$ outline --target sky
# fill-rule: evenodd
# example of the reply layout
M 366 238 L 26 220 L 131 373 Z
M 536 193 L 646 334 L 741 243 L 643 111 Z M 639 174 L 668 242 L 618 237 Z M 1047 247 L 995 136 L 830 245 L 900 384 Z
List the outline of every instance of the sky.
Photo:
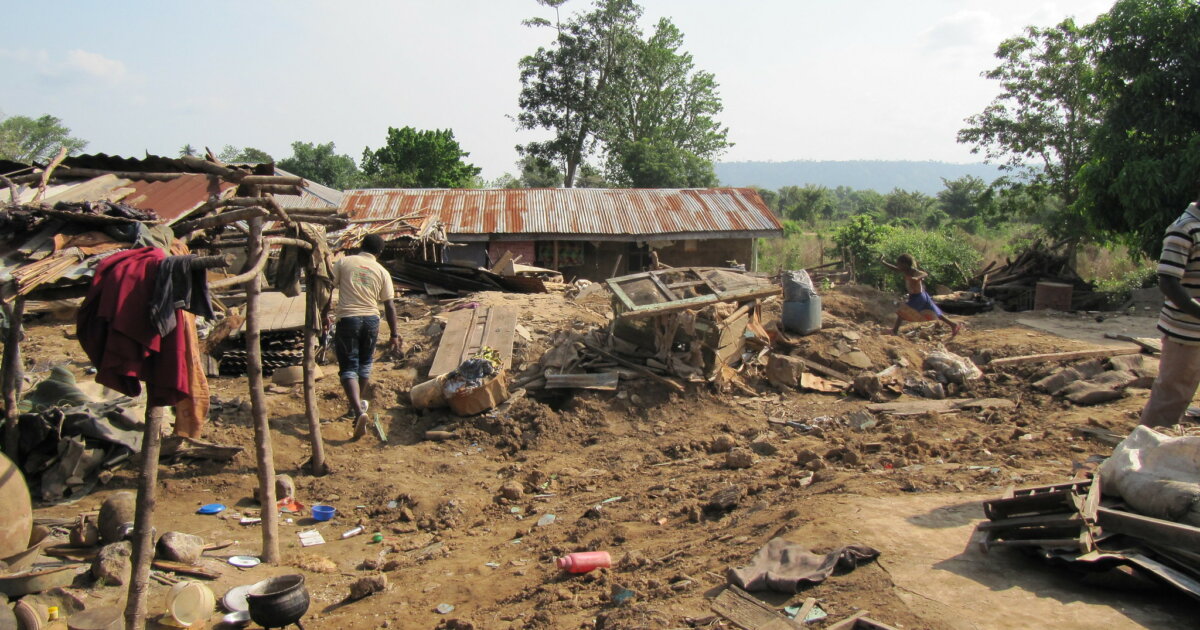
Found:
M 388 126 L 451 130 L 487 180 L 517 170 L 515 146 L 545 135 L 516 129 L 519 60 L 553 38 L 550 30 L 524 27 L 521 20 L 554 13 L 532 0 L 443 0 L 341 1 L 277 0 L 182 2 L 155 0 L 110 2 L 18 3 L 5 9 L 5 37 L 0 40 L 0 71 L 7 81 L 0 93 L 0 115 L 59 116 L 77 137 L 90 141 L 85 151 L 139 157 L 148 153 L 175 156 L 183 145 L 256 147 L 280 159 L 290 156 L 292 141 L 335 142 L 337 151 L 359 159 L 364 148 L 382 145 Z M 981 161 L 954 138 L 965 118 L 982 110 L 998 93 L 999 85 L 979 75 L 996 65 L 996 45 L 1030 25 L 1050 26 L 1069 16 L 1085 24 L 1110 8 L 1113 0 L 858 0 L 642 0 L 644 30 L 666 16 L 680 28 L 697 68 L 714 73 L 725 108 L 720 118 L 734 144 L 718 161 L 861 160 L 931 160 L 956 163 Z M 563 15 L 590 7 L 590 0 L 568 0 Z

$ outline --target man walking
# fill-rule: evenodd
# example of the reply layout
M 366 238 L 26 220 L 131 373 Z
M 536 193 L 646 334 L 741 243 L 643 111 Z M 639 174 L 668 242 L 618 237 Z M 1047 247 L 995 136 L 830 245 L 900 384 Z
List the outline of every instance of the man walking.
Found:
M 334 287 L 338 290 L 337 317 L 334 344 L 339 366 L 339 376 L 349 404 L 349 417 L 355 418 L 354 439 L 361 438 L 366 431 L 368 418 L 362 398 L 368 391 L 379 327 L 379 303 L 383 303 L 391 335 L 389 345 L 397 352 L 401 351 L 402 341 L 397 329 L 393 282 L 388 272 L 377 262 L 376 257 L 383 251 L 384 243 L 380 236 L 372 234 L 362 239 L 359 254 L 344 257 L 335 263 L 333 271 Z
M 1150 398 L 1141 415 L 1140 424 L 1152 427 L 1171 426 L 1178 424 L 1191 403 L 1200 380 L 1200 303 L 1195 298 L 1200 295 L 1200 198 L 1196 199 L 1167 230 L 1157 271 L 1160 289 L 1165 297 L 1159 320 L 1158 328 L 1163 334 L 1159 373 L 1152 387 Z

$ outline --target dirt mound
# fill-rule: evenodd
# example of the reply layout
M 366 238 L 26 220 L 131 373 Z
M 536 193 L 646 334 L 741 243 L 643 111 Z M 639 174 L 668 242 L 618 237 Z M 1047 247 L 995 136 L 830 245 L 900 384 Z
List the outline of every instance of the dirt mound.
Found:
M 855 285 L 843 285 L 821 295 L 823 309 L 828 314 L 860 323 L 872 322 L 889 326 L 894 322 L 898 298 L 896 294 L 884 292 L 869 286 Z

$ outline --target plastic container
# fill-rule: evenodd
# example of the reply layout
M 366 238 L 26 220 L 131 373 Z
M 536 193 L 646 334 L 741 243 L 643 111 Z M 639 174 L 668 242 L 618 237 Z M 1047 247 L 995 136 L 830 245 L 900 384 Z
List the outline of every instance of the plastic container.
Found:
M 784 302 L 782 306 L 782 313 L 781 317 L 783 326 L 786 331 L 806 335 L 813 333 L 820 329 L 822 325 L 822 305 L 820 296 L 814 295 L 803 301 Z
M 446 375 L 441 375 L 411 388 L 409 393 L 412 406 L 416 409 L 428 409 L 446 407 L 448 403 L 443 390 Z
M 168 593 L 166 602 L 167 620 L 174 625 L 182 627 L 189 627 L 199 622 L 205 621 L 213 614 L 215 605 L 215 597 L 211 590 L 205 585 L 195 581 L 183 581 L 174 585 Z
M 598 568 L 611 568 L 612 564 L 610 553 L 603 551 L 594 551 L 590 552 L 576 552 L 557 559 L 556 563 L 559 568 L 570 573 L 586 573 Z
M 335 507 L 324 505 L 314 505 L 312 508 L 312 518 L 316 521 L 328 521 L 333 517 L 336 511 Z

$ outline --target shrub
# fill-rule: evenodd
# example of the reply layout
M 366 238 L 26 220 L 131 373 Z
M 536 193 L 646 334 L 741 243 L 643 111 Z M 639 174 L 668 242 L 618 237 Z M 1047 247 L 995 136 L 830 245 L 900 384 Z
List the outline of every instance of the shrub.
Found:
M 934 232 L 912 229 L 896 229 L 887 234 L 874 249 L 876 257 L 880 256 L 893 263 L 899 255 L 907 253 L 915 257 L 919 268 L 929 274 L 925 282 L 927 289 L 931 289 L 938 284 L 953 286 L 964 286 L 974 274 L 981 260 L 981 255 L 961 234 L 949 232 Z M 888 271 L 887 275 L 862 280 L 890 290 L 904 290 L 902 275 Z
M 875 284 L 884 268 L 878 263 L 875 247 L 894 229 L 887 226 L 877 224 L 870 215 L 857 215 L 834 231 L 833 240 L 843 258 L 854 269 L 858 282 Z

